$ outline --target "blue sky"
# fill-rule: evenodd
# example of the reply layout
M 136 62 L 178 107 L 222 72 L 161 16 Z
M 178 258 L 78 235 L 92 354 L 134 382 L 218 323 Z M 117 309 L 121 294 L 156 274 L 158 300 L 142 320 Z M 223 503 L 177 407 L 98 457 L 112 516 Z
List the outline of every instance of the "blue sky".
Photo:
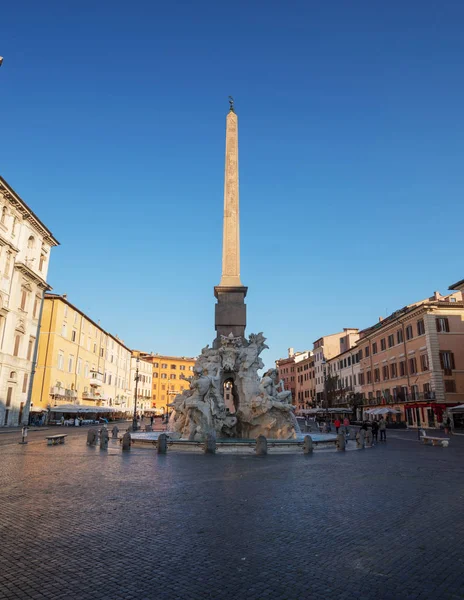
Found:
M 56 235 L 62 245 L 53 251 L 49 273 L 50 285 L 131 346 L 162 353 L 193 355 L 214 338 L 214 285 L 220 283 L 225 119 L 228 94 L 234 95 L 239 121 L 242 264 L 242 280 L 248 287 L 248 332 L 263 331 L 268 338 L 267 364 L 286 353 L 287 346 L 306 349 L 320 336 L 348 327 L 367 327 L 381 316 L 464 278 L 462 233 L 464 177 L 463 122 L 464 2 L 458 1 L 409 0 L 388 2 L 372 0 L 190 2 L 46 1 L 9 3 L 2 7 L 0 90 L 1 124 L 0 173 Z

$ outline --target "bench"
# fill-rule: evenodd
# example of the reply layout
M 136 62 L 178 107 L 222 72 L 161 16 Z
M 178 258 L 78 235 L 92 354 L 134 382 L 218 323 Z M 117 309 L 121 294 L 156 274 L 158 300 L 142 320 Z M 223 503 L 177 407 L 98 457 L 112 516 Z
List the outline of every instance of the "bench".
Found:
M 448 447 L 449 443 L 449 438 L 435 437 L 427 435 L 426 432 L 422 430 L 421 433 L 421 440 L 423 444 L 428 444 L 429 440 L 431 442 L 433 446 L 437 446 Z
M 62 435 L 58 435 L 48 436 L 46 438 L 48 447 L 49 446 L 60 444 L 64 444 L 65 443 L 65 439 L 67 436 L 67 434 L 60 434 Z

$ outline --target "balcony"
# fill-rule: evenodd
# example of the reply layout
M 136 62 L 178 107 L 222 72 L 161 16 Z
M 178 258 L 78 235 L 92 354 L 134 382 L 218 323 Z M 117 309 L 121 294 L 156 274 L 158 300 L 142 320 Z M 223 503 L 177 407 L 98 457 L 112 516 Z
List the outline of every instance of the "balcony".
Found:
M 103 375 L 99 373 L 95 372 L 91 372 L 91 375 L 89 381 L 89 385 L 93 387 L 101 387 L 103 384 Z
M 59 386 L 53 386 L 50 390 L 50 395 L 54 397 L 63 398 L 67 398 L 68 400 L 72 400 L 77 399 L 77 393 L 75 390 L 67 389 L 63 387 Z

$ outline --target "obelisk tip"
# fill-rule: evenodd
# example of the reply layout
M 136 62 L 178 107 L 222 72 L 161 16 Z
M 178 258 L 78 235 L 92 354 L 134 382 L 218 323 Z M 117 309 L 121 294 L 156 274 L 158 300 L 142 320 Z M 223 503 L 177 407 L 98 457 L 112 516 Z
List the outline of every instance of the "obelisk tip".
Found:
M 234 101 L 233 97 L 229 95 L 229 98 L 230 112 L 235 112 L 234 107 Z

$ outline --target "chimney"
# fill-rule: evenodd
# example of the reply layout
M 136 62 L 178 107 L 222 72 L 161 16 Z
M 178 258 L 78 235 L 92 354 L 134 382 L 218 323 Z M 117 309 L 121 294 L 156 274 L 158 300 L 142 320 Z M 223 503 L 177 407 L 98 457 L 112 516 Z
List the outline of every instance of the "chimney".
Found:
M 442 297 L 439 291 L 434 291 L 433 298 L 434 296 L 434 300 L 438 300 Z
M 65 299 L 66 301 L 67 297 L 67 294 L 66 293 L 62 295 L 63 299 Z
M 292 347 L 288 348 L 288 356 L 290 359 L 293 355 L 294 357 L 294 349 L 295 348 Z
M 383 321 L 383 317 L 381 315 L 379 318 L 379 323 Z

